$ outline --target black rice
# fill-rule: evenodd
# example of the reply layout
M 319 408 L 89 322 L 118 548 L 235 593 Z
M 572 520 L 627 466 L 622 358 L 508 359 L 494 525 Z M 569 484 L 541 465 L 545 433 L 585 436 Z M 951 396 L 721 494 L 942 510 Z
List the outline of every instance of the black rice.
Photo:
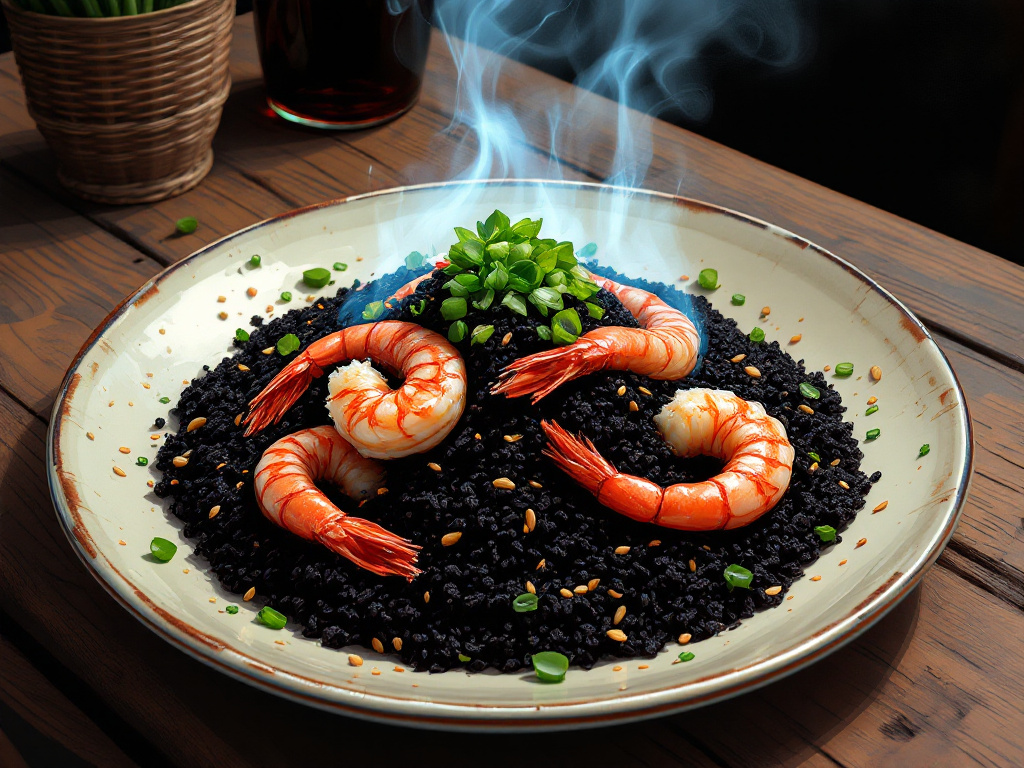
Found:
M 295 356 L 262 353 L 288 332 L 298 335 L 302 347 L 339 328 L 338 309 L 352 293 L 346 289 L 265 324 L 255 316 L 250 339 L 185 389 L 174 411 L 180 426 L 159 451 L 156 465 L 164 474 L 156 487 L 225 588 L 239 595 L 254 587 L 258 597 L 302 626 L 303 634 L 331 648 L 401 639 L 401 660 L 417 669 L 441 671 L 457 666 L 513 672 L 528 665 L 533 651 L 559 651 L 586 669 L 603 657 L 650 657 L 684 632 L 698 642 L 784 600 L 788 589 L 826 547 L 812 529 L 823 524 L 843 531 L 861 507 L 873 481 L 858 469 L 862 456 L 838 395 L 819 372 L 808 372 L 775 343 L 754 343 L 700 296 L 692 304 L 708 343 L 701 367 L 681 382 L 661 382 L 628 373 L 602 372 L 570 382 L 537 404 L 488 394 L 501 368 L 515 359 L 551 346 L 536 335 L 537 317 L 523 318 L 497 306 L 464 318 L 470 327 L 490 322 L 496 331 L 483 346 L 460 342 L 469 376 L 465 415 L 447 439 L 432 451 L 387 462 L 387 492 L 361 506 L 325 488 L 342 510 L 370 519 L 424 547 L 418 562 L 423 574 L 410 583 L 398 577 L 380 578 L 267 522 L 256 505 L 251 474 L 263 451 L 276 439 L 299 429 L 327 423 L 326 377 L 316 381 L 280 423 L 248 439 L 235 421 L 252 398 Z M 759 402 L 786 425 L 796 456 L 790 489 L 776 507 L 750 526 L 729 532 L 687 533 L 630 520 L 601 506 L 540 454 L 545 442 L 538 420 L 552 417 L 568 430 L 585 434 L 621 472 L 647 477 L 663 485 L 705 479 L 721 468 L 714 460 L 674 458 L 657 433 L 652 418 L 678 388 L 722 388 Z M 444 333 L 448 324 L 439 315 L 441 279 L 432 278 L 383 317 L 415 321 Z M 585 332 L 598 325 L 637 325 L 613 295 L 603 291 L 595 298 L 607 311 L 599 322 L 580 309 Z M 730 590 L 722 574 L 734 562 L 754 572 L 751 588 Z M 538 610 L 513 612 L 512 599 L 527 591 L 527 580 L 536 587 Z M 385 279 L 391 291 L 412 276 L 403 268 Z M 802 381 L 820 390 L 820 400 L 806 401 L 798 391 Z M 597 588 L 565 599 L 560 593 L 600 579 Z M 188 434 L 185 426 L 198 415 L 208 418 L 204 426 Z M 523 532 L 528 507 L 536 513 L 536 530 Z M 186 467 L 173 467 L 172 458 L 193 449 Z M 515 490 L 494 488 L 493 479 L 512 478 Z M 441 546 L 442 535 L 462 532 L 455 546 Z M 607 637 L 613 626 L 627 634 L 625 643 Z M 628 610 L 618 626 L 611 621 L 620 604 Z M 663 296 L 677 289 L 655 284 L 647 287 Z M 810 473 L 811 451 L 821 457 L 819 469 Z M 744 373 L 749 364 L 761 370 L 760 379 Z M 764 590 L 777 584 L 783 591 L 769 597 Z M 813 415 L 796 408 L 810 402 Z M 567 294 L 566 306 L 582 306 Z

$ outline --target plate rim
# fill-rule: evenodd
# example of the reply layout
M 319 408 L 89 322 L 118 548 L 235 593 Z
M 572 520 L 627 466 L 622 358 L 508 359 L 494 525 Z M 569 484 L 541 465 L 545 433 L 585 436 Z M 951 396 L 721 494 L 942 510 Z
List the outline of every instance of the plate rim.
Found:
M 591 182 L 536 179 L 491 179 L 478 181 L 455 180 L 394 187 L 326 200 L 277 214 L 218 238 L 159 272 L 123 299 L 92 332 L 71 361 L 55 397 L 46 438 L 48 488 L 62 530 L 87 570 L 118 603 L 156 635 L 203 664 L 262 690 L 322 709 L 379 722 L 393 722 L 415 727 L 455 730 L 519 730 L 598 727 L 609 722 L 622 723 L 703 706 L 754 690 L 796 672 L 848 643 L 873 626 L 913 590 L 946 547 L 961 518 L 972 479 L 974 463 L 974 427 L 963 388 L 946 355 L 909 308 L 860 269 L 834 253 L 786 229 L 728 207 L 670 193 Z M 877 292 L 912 324 L 907 330 L 931 346 L 950 375 L 961 407 L 959 417 L 965 434 L 964 461 L 945 526 L 905 573 L 897 571 L 857 607 L 798 643 L 745 666 L 654 690 L 621 695 L 612 700 L 580 700 L 529 706 L 430 701 L 344 688 L 328 681 L 310 679 L 266 664 L 244 652 L 208 637 L 179 621 L 160 623 L 122 595 L 96 562 L 101 552 L 91 553 L 74 529 L 83 523 L 73 521 L 59 467 L 61 428 L 73 382 L 86 355 L 115 321 L 133 306 L 146 300 L 166 277 L 229 242 L 259 228 L 317 210 L 376 197 L 455 186 L 560 186 L 665 199 L 695 212 L 721 214 L 816 252 Z M 162 610 L 103 556 L 107 566 L 156 615 Z M 713 690 L 681 698 L 680 690 L 725 680 Z M 312 695 L 310 685 L 334 692 L 337 698 Z M 233 659 L 222 658 L 226 651 Z

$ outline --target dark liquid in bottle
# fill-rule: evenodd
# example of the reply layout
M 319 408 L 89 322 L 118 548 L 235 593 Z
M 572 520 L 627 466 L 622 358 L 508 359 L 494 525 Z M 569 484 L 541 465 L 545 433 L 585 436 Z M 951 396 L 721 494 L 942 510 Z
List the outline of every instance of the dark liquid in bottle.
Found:
M 327 127 L 358 127 L 383 122 L 400 114 L 412 105 L 421 86 L 429 41 L 433 0 L 254 0 L 254 11 L 257 39 L 269 104 L 283 117 L 299 122 Z

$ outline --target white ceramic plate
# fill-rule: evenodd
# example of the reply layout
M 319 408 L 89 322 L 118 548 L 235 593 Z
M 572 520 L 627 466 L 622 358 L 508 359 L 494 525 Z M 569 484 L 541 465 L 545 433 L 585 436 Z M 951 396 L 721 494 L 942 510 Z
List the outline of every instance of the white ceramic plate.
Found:
M 218 670 L 272 692 L 332 711 L 429 727 L 501 729 L 586 726 L 645 717 L 708 703 L 752 689 L 805 666 L 853 638 L 881 617 L 911 590 L 951 537 L 967 490 L 972 452 L 971 427 L 962 391 L 945 358 L 926 331 L 905 307 L 852 265 L 786 231 L 735 212 L 671 196 L 582 184 L 520 181 L 426 186 L 387 191 L 318 205 L 269 220 L 220 240 L 161 273 L 114 311 L 75 358 L 55 406 L 49 439 L 50 488 L 59 517 L 82 561 L 121 604 L 160 636 Z M 540 684 L 529 674 L 395 673 L 395 660 L 360 648 L 366 666 L 350 667 L 345 653 L 323 648 L 291 626 L 279 633 L 252 621 L 258 607 L 222 590 L 147 485 L 156 470 L 135 465 L 136 456 L 155 456 L 150 427 L 157 416 L 168 416 L 161 395 L 175 402 L 183 384 L 229 353 L 234 330 L 290 289 L 297 308 L 308 292 L 298 282 L 304 269 L 346 261 L 344 278 L 365 280 L 396 268 L 410 251 L 446 250 L 454 225 L 485 218 L 496 207 L 516 218 L 544 216 L 545 231 L 581 244 L 597 242 L 598 256 L 628 275 L 673 283 L 687 273 L 686 290 L 699 291 L 694 278 L 702 267 L 715 266 L 724 286 L 710 296 L 716 307 L 749 328 L 760 322 L 767 334 L 816 369 L 848 359 L 857 365 L 853 378 L 832 380 L 848 405 L 856 436 L 879 426 L 883 437 L 863 446 L 865 472 L 884 471 L 841 545 L 831 548 L 790 591 L 793 599 L 743 622 L 740 628 L 692 646 L 697 660 L 671 665 L 680 649 L 672 644 L 654 660 L 606 660 L 587 672 L 573 668 L 561 685 Z M 168 565 L 150 560 L 147 546 L 154 535 L 177 542 L 179 553 Z M 880 412 L 863 417 L 867 397 L 877 396 Z M 264 255 L 261 269 L 245 266 L 253 253 Z M 877 384 L 867 374 L 872 364 L 885 372 Z M 745 306 L 730 305 L 731 293 L 746 294 Z M 222 612 L 233 601 L 243 606 L 236 616 Z M 758 320 L 763 305 L 772 306 L 769 322 Z M 927 442 L 932 452 L 919 460 L 918 448 Z M 889 506 L 877 515 L 870 512 L 883 499 Z M 788 348 L 787 339 L 799 332 L 803 340 Z

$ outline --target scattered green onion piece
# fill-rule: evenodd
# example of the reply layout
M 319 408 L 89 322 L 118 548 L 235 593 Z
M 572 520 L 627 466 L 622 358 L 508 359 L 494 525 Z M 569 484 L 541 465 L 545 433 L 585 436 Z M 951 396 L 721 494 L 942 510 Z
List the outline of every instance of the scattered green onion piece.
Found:
M 251 335 L 245 330 L 240 328 L 235 331 L 235 338 L 240 341 L 248 341 Z
M 806 382 L 802 382 L 799 386 L 799 390 L 801 395 L 807 398 L 814 399 L 819 399 L 820 395 L 820 391 L 818 389 Z
M 746 299 L 745 295 L 741 294 L 735 294 L 731 297 L 731 301 L 733 305 L 740 306 L 744 305 Z
M 691 652 L 687 651 L 679 654 L 678 659 L 682 662 L 687 662 L 695 658 L 695 654 Z
M 163 538 L 158 537 L 154 537 L 150 544 L 150 551 L 155 558 L 163 562 L 171 561 L 177 550 L 177 546 L 172 542 Z
M 765 334 L 763 329 L 759 327 L 754 327 L 751 331 L 749 335 L 749 340 L 755 343 L 762 343 L 765 339 Z
M 441 313 L 443 318 L 448 321 L 458 320 L 466 316 L 467 312 L 467 303 L 465 298 L 461 297 L 451 297 L 444 300 L 441 305 Z
M 872 414 L 878 411 L 879 409 L 877 405 L 871 405 L 865 412 L 865 416 L 871 415 Z
M 149 459 L 143 456 L 137 457 L 136 464 L 139 466 L 147 466 Z
M 867 431 L 866 436 L 866 440 L 874 440 L 878 438 L 880 434 L 880 429 L 875 428 Z
M 819 455 L 815 452 L 808 452 L 808 456 L 814 461 L 817 462 L 821 462 L 821 459 Z
M 272 629 L 278 630 L 284 628 L 287 622 L 287 618 L 282 614 L 269 606 L 265 606 L 257 613 L 257 618 L 264 624 Z
M 557 683 L 563 681 L 568 668 L 569 662 L 568 658 L 561 653 L 547 651 L 533 654 L 531 658 L 536 675 L 541 681 Z
M 192 234 L 198 229 L 198 220 L 194 217 L 185 217 L 176 221 L 175 227 L 177 232 L 180 234 Z
M 377 320 L 383 313 L 384 309 L 384 305 L 382 301 L 369 302 L 365 307 L 361 315 L 363 320 Z
M 813 530 L 815 534 L 817 534 L 822 542 L 830 542 L 836 540 L 836 531 L 834 527 L 827 525 L 815 526 Z
M 517 314 L 523 316 L 527 316 L 527 307 L 526 302 L 522 295 L 509 291 L 502 300 L 501 304 Z
M 304 271 L 302 281 L 309 286 L 318 289 L 326 286 L 331 278 L 330 271 L 326 269 L 317 267 Z
M 550 326 L 538 326 L 536 330 L 539 338 L 546 341 L 550 341 L 552 338 L 552 334 Z
M 467 663 L 471 661 L 471 657 L 461 653 L 459 653 L 458 656 L 458 660 L 463 663 Z
M 930 452 L 930 444 L 923 444 L 920 449 L 918 458 L 922 457 L 926 455 Z
M 281 301 L 286 302 L 290 302 L 292 299 L 292 294 L 286 291 L 281 293 L 280 297 Z
M 471 334 L 471 345 L 484 344 L 494 333 L 494 325 L 481 325 L 474 328 Z
M 337 271 L 346 271 L 348 267 L 347 263 L 339 262 L 334 262 L 333 269 Z
M 426 304 L 426 299 L 421 299 L 418 305 L 410 305 L 409 310 L 410 314 L 415 317 L 421 315 L 425 308 Z
M 851 376 L 854 370 L 854 364 L 847 362 L 836 364 L 834 371 L 836 376 L 843 377 L 847 377 Z
M 491 305 L 493 301 L 495 293 L 492 289 L 487 289 L 481 292 L 477 292 L 475 295 L 479 297 L 473 300 L 473 306 L 480 311 L 486 311 Z
M 280 355 L 285 356 L 298 350 L 301 344 L 299 338 L 294 334 L 287 334 L 278 340 L 276 347 L 277 350 Z
M 164 403 L 162 404 L 167 404 L 170 402 L 170 398 L 166 396 L 162 396 L 164 397 L 159 398 L 159 402 Z
M 239 609 L 237 605 L 228 605 L 225 609 L 226 613 L 234 615 L 238 613 Z
M 463 320 L 458 320 L 449 327 L 448 334 L 448 339 L 453 343 L 458 343 L 464 340 L 468 332 L 468 326 Z
M 519 613 L 529 612 L 537 610 L 538 602 L 538 598 L 536 594 L 527 592 L 519 595 L 512 602 L 513 611 Z
M 700 287 L 711 290 L 718 288 L 718 275 L 717 270 L 709 268 L 700 271 L 698 278 L 698 282 Z
M 737 587 L 748 589 L 753 581 L 753 575 L 751 571 L 737 564 L 729 564 L 724 571 L 724 576 L 725 580 L 731 589 Z
M 605 313 L 605 309 L 599 305 L 590 302 L 586 302 L 586 307 L 590 317 L 597 320 L 601 320 Z
M 552 339 L 556 344 L 567 344 L 575 342 L 582 331 L 582 323 L 576 310 L 571 308 L 560 311 L 553 316 L 551 323 L 552 335 Z
M 261 256 L 257 254 L 253 254 L 250 259 L 249 262 L 252 267 L 257 267 L 261 266 Z

